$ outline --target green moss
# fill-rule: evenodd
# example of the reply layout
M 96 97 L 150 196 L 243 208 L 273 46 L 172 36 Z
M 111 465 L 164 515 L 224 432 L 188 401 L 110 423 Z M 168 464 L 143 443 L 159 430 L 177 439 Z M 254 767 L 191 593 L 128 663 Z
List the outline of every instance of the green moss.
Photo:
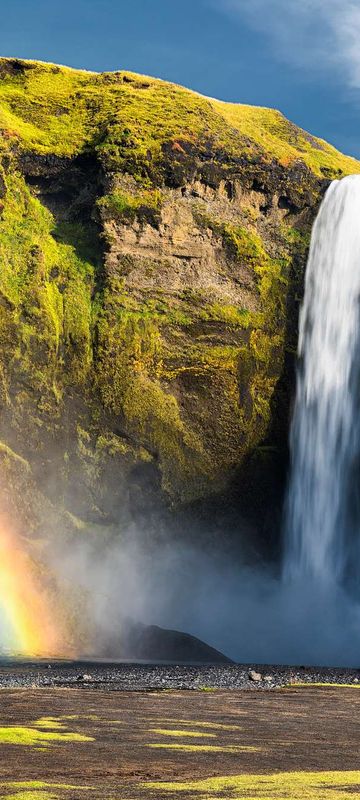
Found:
M 83 792 L 89 791 L 92 787 L 66 784 L 52 784 L 42 781 L 25 781 L 21 782 L 10 782 L 0 784 L 1 790 L 11 792 L 0 796 L 8 798 L 8 800 L 60 800 L 60 797 L 64 797 L 63 792 L 74 791 L 72 790 Z
M 198 689 L 198 691 L 204 692 L 208 692 L 212 693 L 217 691 L 217 688 L 208 686 L 199 686 Z
M 199 318 L 205 321 L 212 321 L 221 322 L 232 327 L 248 328 L 251 316 L 249 310 L 245 308 L 241 308 L 234 305 L 219 302 L 206 304 L 205 308 L 200 309 L 199 314 Z
M 218 366 L 233 371 L 238 367 L 244 383 L 248 385 L 248 393 L 251 399 L 251 411 L 244 415 L 239 407 L 237 414 L 246 430 L 248 447 L 252 447 L 265 436 L 271 417 L 271 403 L 278 377 L 281 373 L 286 343 L 287 303 L 287 294 L 289 289 L 291 258 L 290 248 L 297 247 L 302 240 L 301 235 L 290 235 L 288 226 L 282 225 L 283 244 L 281 257 L 275 258 L 269 255 L 259 234 L 254 227 L 247 228 L 217 219 L 212 219 L 197 209 L 197 221 L 206 227 L 210 227 L 222 239 L 229 258 L 233 260 L 253 278 L 258 299 L 258 307 L 255 311 L 233 307 L 228 310 L 224 308 L 217 316 L 228 324 L 250 329 L 249 346 L 204 347 L 202 353 L 196 355 L 197 363 L 205 362 L 211 367 Z M 211 307 L 202 312 L 210 318 Z
M 110 194 L 102 196 L 98 202 L 99 209 L 104 209 L 114 217 L 120 219 L 124 217 L 131 221 L 135 218 L 137 214 L 141 209 L 150 210 L 157 213 L 161 207 L 162 197 L 161 192 L 157 189 L 152 190 L 145 190 L 140 193 L 136 194 L 119 190 L 116 190 Z
M 33 789 L 33 790 L 50 788 L 56 790 L 63 790 L 68 791 L 76 789 L 80 791 L 88 791 L 95 787 L 78 785 L 68 784 L 49 783 L 44 781 L 37 780 L 35 781 L 26 781 L 4 782 L 0 782 L 0 788 L 17 789 L 26 789 L 28 790 Z
M 170 491 L 176 485 L 186 493 L 188 483 L 196 474 L 201 484 L 201 476 L 211 469 L 199 438 L 184 422 L 181 416 L 176 398 L 161 385 L 160 380 L 163 371 L 162 358 L 162 343 L 158 315 L 139 311 L 128 308 L 127 297 L 123 292 L 122 285 L 112 281 L 105 291 L 104 306 L 108 311 L 100 316 L 98 324 L 97 381 L 103 405 L 117 415 L 121 413 L 126 417 L 128 427 L 136 438 L 140 440 L 148 450 L 159 457 L 163 478 L 163 489 Z
M 2 267 L 0 277 L 0 293 L 7 305 L 8 312 L 0 318 L 0 350 L 3 363 L 11 373 L 13 369 L 43 395 L 39 410 L 54 416 L 62 394 L 61 386 L 69 382 L 73 384 L 84 382 L 92 360 L 91 327 L 91 297 L 94 279 L 94 267 L 79 256 L 74 246 L 57 240 L 55 236 L 55 224 L 52 216 L 29 191 L 23 179 L 17 172 L 8 176 L 8 188 L 3 215 L 0 220 L 0 258 Z
M 22 62 L 24 71 L 11 69 L 11 60 L 1 59 L 2 77 L 0 91 L 0 124 L 9 139 L 19 141 L 21 146 L 39 152 L 70 156 L 95 145 L 104 162 L 110 167 L 122 168 L 124 164 L 137 176 L 155 171 L 150 163 L 160 157 L 162 143 L 174 141 L 174 157 L 186 157 L 186 144 L 211 138 L 219 150 L 224 149 L 235 158 L 243 154 L 260 156 L 265 160 L 277 159 L 285 165 L 301 160 L 317 174 L 346 174 L 360 171 L 358 162 L 340 154 L 328 144 L 307 134 L 289 122 L 276 110 L 226 103 L 207 98 L 171 83 L 126 72 L 98 74 L 35 62 Z
M 44 717 L 40 718 L 33 723 L 34 727 L 42 729 L 55 730 L 59 730 L 64 729 L 64 723 L 55 718 L 51 717 Z
M 245 262 L 251 269 L 259 268 L 266 257 L 263 244 L 260 237 L 255 231 L 247 229 L 241 226 L 236 226 L 229 223 L 218 224 L 215 226 L 219 229 L 230 252 L 239 262 Z
M 153 749 L 162 749 L 192 753 L 202 753 L 200 752 L 212 753 L 235 754 L 253 752 L 259 752 L 261 748 L 250 746 L 232 745 L 234 746 L 205 745 L 175 744 L 155 743 L 157 744 L 148 744 L 147 747 Z
M 360 783 L 360 771 L 354 771 L 312 772 L 295 772 L 257 775 L 247 774 L 222 777 L 213 777 L 205 780 L 182 782 L 163 782 L 143 784 L 143 788 L 148 792 L 167 792 L 175 795 L 184 793 L 196 796 L 200 800 L 225 800 L 225 798 L 237 800 L 252 798 L 259 800 L 282 800 L 287 797 L 293 800 L 352 800 L 359 789 Z
M 216 734 L 192 731 L 161 729 L 163 728 L 152 728 L 148 731 L 162 736 L 177 737 L 183 738 L 181 737 L 200 738 L 198 737 L 216 738 Z
M 7 445 L 0 441 L 0 457 L 4 458 L 10 462 L 14 462 L 18 464 L 25 472 L 31 472 L 30 463 L 16 453 Z
M 30 746 L 34 747 L 39 745 L 47 747 L 57 742 L 61 743 L 76 742 L 87 742 L 94 741 L 94 738 L 76 733 L 63 733 L 45 730 L 38 730 L 34 727 L 12 726 L 0 727 L 0 744 L 18 745 L 25 746 Z
M 51 792 L 45 791 L 39 791 L 26 790 L 4 795 L 9 800 L 59 800 L 59 795 Z
M 232 723 L 231 725 L 213 722 L 207 722 L 195 720 L 189 720 L 174 718 L 162 718 L 161 722 L 167 723 L 180 724 L 183 726 L 189 726 L 193 727 L 200 728 L 212 729 L 220 731 L 236 731 L 243 730 L 242 726 L 234 725 Z
M 289 684 L 286 688 L 320 688 L 318 687 L 327 688 L 333 688 L 360 689 L 360 684 L 350 683 L 343 684 L 339 683 L 325 682 L 312 682 L 293 682 Z
M 246 160 L 271 176 L 274 158 L 286 165 L 302 160 L 318 175 L 360 171 L 360 165 L 293 127 L 275 111 L 220 103 L 166 82 L 122 72 L 101 75 L 43 64 L 0 59 L 0 359 L 0 401 L 9 418 L 9 428 L 18 438 L 17 450 L 28 459 L 60 448 L 66 430 L 66 452 L 60 453 L 59 500 L 66 504 L 71 493 L 68 480 L 74 466 L 79 471 L 83 506 L 77 515 L 67 514 L 69 525 L 83 531 L 88 510 L 99 513 L 102 476 L 112 458 L 127 472 L 134 463 L 152 462 L 162 473 L 162 487 L 173 501 L 190 501 L 223 488 L 248 453 L 257 447 L 269 430 L 275 388 L 283 367 L 285 349 L 295 346 L 288 336 L 288 296 L 300 274 L 308 243 L 307 235 L 248 208 L 229 202 L 222 219 L 210 219 L 208 210 L 228 203 L 221 190 L 215 204 L 170 191 L 169 184 L 180 187 L 207 169 L 215 180 L 246 171 Z M 189 263 L 189 280 L 175 275 L 161 281 L 173 265 L 162 253 L 142 246 L 122 247 L 114 220 L 128 225 L 143 218 L 158 227 L 162 206 L 164 226 L 168 225 L 166 211 L 179 195 L 180 208 L 193 215 L 196 226 L 211 227 L 217 268 L 213 287 L 206 284 Z M 66 180 L 67 162 L 56 162 L 57 155 L 72 158 L 80 153 L 90 158 L 93 186 L 86 186 L 74 206 L 75 222 L 56 221 L 17 171 L 22 156 L 46 170 L 46 161 L 34 162 L 34 156 L 49 154 L 60 171 L 59 181 Z M 298 192 L 317 192 L 318 183 L 303 166 Z M 104 185 L 108 193 L 95 203 L 95 194 Z M 236 284 L 236 302 L 228 290 Z
M 336 177 L 336 171 L 340 174 L 346 172 L 347 165 L 353 173 L 357 173 L 358 169 L 356 160 L 343 155 L 338 162 L 336 149 L 323 140 L 312 136 L 288 121 L 278 110 L 212 100 L 213 107 L 223 116 L 226 121 L 245 136 L 254 141 L 268 153 L 272 153 L 281 163 L 287 166 L 297 161 L 304 161 L 315 174 L 326 175 Z

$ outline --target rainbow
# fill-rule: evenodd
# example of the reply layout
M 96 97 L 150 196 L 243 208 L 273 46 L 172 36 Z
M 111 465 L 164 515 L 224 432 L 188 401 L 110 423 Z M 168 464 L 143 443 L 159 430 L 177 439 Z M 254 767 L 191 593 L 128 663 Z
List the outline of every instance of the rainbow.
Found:
M 33 561 L 24 546 L 22 539 L 13 532 L 5 519 L 1 517 L 0 522 L 0 614 L 1 626 L 5 627 L 7 634 L 5 638 L 10 641 L 6 649 L 18 655 L 30 657 L 53 657 L 65 654 L 66 650 L 63 633 L 55 618 L 54 611 L 48 592 L 41 584 Z

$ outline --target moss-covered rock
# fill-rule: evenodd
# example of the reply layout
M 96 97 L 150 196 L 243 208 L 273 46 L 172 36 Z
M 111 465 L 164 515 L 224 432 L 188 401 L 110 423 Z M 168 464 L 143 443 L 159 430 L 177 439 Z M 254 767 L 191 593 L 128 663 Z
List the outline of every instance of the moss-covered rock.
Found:
M 296 319 L 311 224 L 329 179 L 360 170 L 360 164 L 291 124 L 277 111 L 223 103 L 162 81 L 125 72 L 98 74 L 29 61 L 0 58 L 0 396 L 1 410 L 0 439 L 21 459 L 50 502 L 75 519 L 110 525 L 130 508 L 133 489 L 138 507 L 149 507 L 150 502 L 187 503 L 225 490 L 243 465 L 264 449 L 273 450 L 286 435 L 286 405 L 290 391 L 290 363 L 296 339 Z

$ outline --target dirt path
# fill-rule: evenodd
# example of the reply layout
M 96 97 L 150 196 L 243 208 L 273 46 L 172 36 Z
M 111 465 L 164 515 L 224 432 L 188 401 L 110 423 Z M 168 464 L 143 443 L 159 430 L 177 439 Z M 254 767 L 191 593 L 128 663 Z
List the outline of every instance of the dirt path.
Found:
M 345 800 L 360 794 L 360 688 L 310 688 L 306 687 L 265 692 L 230 691 L 168 692 L 112 692 L 75 689 L 25 689 L 1 691 L 0 754 L 0 796 L 18 800 L 47 800 L 88 798 L 92 800 L 145 800 L 204 798 L 267 798 Z M 308 776 L 312 773 L 338 773 L 334 776 Z M 263 777 L 278 772 L 277 780 Z M 42 781 L 46 786 L 34 786 L 34 781 Z M 239 776 L 228 783 L 228 776 Z M 344 774 L 359 770 L 357 775 Z M 209 783 L 193 783 L 210 779 Z

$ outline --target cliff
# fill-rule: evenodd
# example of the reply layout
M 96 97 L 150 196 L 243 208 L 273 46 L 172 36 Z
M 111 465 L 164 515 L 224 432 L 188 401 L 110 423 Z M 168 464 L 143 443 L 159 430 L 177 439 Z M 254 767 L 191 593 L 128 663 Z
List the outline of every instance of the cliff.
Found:
M 239 496 L 279 466 L 285 452 L 298 310 L 311 225 L 328 180 L 360 171 L 360 164 L 296 127 L 275 110 L 223 103 L 166 82 L 122 71 L 98 74 L 35 62 L 0 58 L 0 451 L 2 503 L 33 533 L 54 517 L 72 530 L 114 524 L 136 512 L 146 514 L 157 504 L 181 506 L 226 492 L 234 485 Z

